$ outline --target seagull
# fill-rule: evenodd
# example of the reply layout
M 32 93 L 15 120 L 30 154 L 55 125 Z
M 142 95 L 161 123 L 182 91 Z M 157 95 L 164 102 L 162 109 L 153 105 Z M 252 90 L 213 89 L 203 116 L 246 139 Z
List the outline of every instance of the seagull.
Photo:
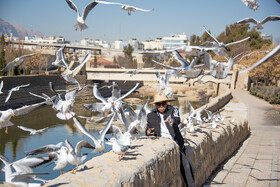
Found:
M 225 62 L 220 62 L 212 59 L 211 55 L 209 53 L 205 53 L 202 57 L 202 59 L 205 65 L 210 71 L 209 73 L 214 77 L 217 79 L 223 79 L 227 77 L 229 72 L 231 71 L 234 61 L 233 54 L 233 52 L 230 58 L 227 63 Z
M 59 142 L 59 143 L 55 145 L 53 144 L 46 145 L 36 149 L 29 151 L 25 152 L 28 156 L 33 155 L 35 155 L 48 154 L 48 155 L 54 162 L 56 164 L 53 170 L 60 170 L 60 175 L 62 172 L 62 174 L 64 173 L 63 169 L 68 163 L 68 153 L 69 151 L 67 145 L 63 142 Z
M 113 109 L 116 110 L 118 110 L 119 107 L 120 109 L 119 104 L 120 104 L 122 99 L 123 99 L 129 95 L 138 87 L 139 83 L 137 83 L 132 89 L 122 96 L 117 98 L 111 97 L 111 99 L 106 100 L 100 93 L 97 88 L 97 85 L 94 85 L 93 88 L 93 93 L 96 99 L 102 101 L 103 107 L 101 109 L 102 113 L 107 112 Z
M 156 71 L 156 76 L 158 79 L 160 86 L 159 90 L 158 91 L 163 93 L 168 97 L 169 97 L 173 94 L 172 92 L 172 88 L 168 86 L 169 80 L 173 74 L 174 73 L 173 70 L 166 70 L 164 76 L 161 75 L 159 71 Z
M 76 125 L 82 132 L 84 134 L 90 138 L 91 139 L 92 139 L 95 145 L 95 150 L 92 152 L 100 152 L 98 153 L 104 152 L 104 139 L 105 135 L 110 127 L 115 116 L 115 112 L 108 122 L 104 129 L 102 131 L 99 137 L 96 137 L 90 134 L 79 121 L 79 120 L 74 117 L 73 118 L 74 121 Z
M 251 9 L 255 10 L 253 11 L 257 10 L 260 5 L 258 1 L 259 0 L 241 0 L 241 2 L 242 2 L 248 7 Z
M 20 88 L 26 87 L 30 85 L 31 84 L 25 84 L 27 85 L 23 85 L 17 86 L 9 90 L 8 94 L 5 100 L 5 103 L 9 100 L 12 94 L 12 92 L 17 91 L 19 91 Z
M 36 135 L 37 134 L 42 135 L 42 132 L 46 130 L 47 128 L 48 130 L 48 127 L 41 129 L 37 130 L 30 128 L 22 126 L 16 126 L 19 128 L 25 131 L 29 131 L 30 133 L 30 135 Z
M 2 90 L 3 88 L 3 79 L 0 84 L 0 94 L 3 94 Z
M 239 71 L 239 75 L 240 74 L 247 72 L 256 67 L 260 65 L 273 57 L 279 53 L 280 53 L 280 45 L 277 46 L 270 52 L 264 57 L 259 61 L 250 67 L 247 68 Z
M 54 102 L 53 103 L 53 107 L 58 113 L 56 114 L 57 118 L 61 119 L 62 120 L 68 120 L 72 118 L 75 114 L 76 113 L 72 112 L 72 108 L 74 104 L 75 100 L 75 98 L 77 94 L 80 90 L 74 90 L 65 94 L 65 100 L 62 99 L 60 94 L 57 94 L 53 87 L 52 83 L 50 81 L 50 87 L 53 92 L 56 93 L 56 97 Z
M 131 134 L 127 131 L 126 131 L 123 133 L 118 126 L 112 125 L 110 129 L 112 134 L 115 135 L 116 135 L 118 143 L 122 145 L 130 146 L 131 138 Z
M 36 97 L 38 97 L 45 100 L 45 102 L 44 103 L 48 105 L 53 105 L 54 104 L 53 101 L 55 96 L 54 96 L 51 98 L 47 95 L 44 93 L 42 93 L 42 96 L 35 94 L 31 92 L 28 93 Z
M 91 57 L 91 53 L 87 53 L 87 54 L 83 60 L 74 70 L 70 70 L 69 66 L 68 65 L 65 61 L 63 61 L 65 66 L 66 66 L 67 70 L 66 70 L 67 72 L 66 73 L 62 73 L 61 76 L 68 82 L 77 83 L 80 90 L 81 88 L 79 83 L 74 77 L 81 69 L 84 65 L 89 59 Z
M 119 162 L 123 157 L 124 159 L 124 156 L 126 152 L 129 148 L 129 146 L 125 145 L 119 144 L 116 138 L 113 137 L 108 141 L 105 143 L 112 146 L 113 153 L 114 152 L 119 155 Z
M 75 30 L 79 29 L 77 28 L 79 27 L 81 31 L 87 29 L 88 27 L 85 23 L 85 21 L 89 12 L 98 4 L 96 1 L 93 1 L 86 6 L 83 11 L 83 13 L 81 16 L 79 11 L 78 9 L 74 3 L 70 0 L 66 0 L 66 1 L 71 9 L 73 9 L 77 14 L 77 24 L 75 26 L 76 29 Z
M 5 182 L 10 183 L 17 186 L 41 186 L 41 184 L 39 183 L 29 183 L 33 180 L 35 180 L 42 181 L 44 185 L 47 181 L 40 178 L 36 178 L 36 175 L 46 175 L 50 173 L 45 173 L 33 172 L 33 168 L 40 166 L 51 161 L 51 157 L 31 157 L 33 158 L 27 157 L 23 158 L 14 162 L 10 162 L 8 158 L 3 155 L 0 155 L 0 160 L 6 165 L 0 171 L 4 171 L 5 173 Z
M 7 64 L 1 71 L 5 72 L 10 71 L 11 68 L 15 67 L 20 65 L 24 62 L 25 58 L 33 56 L 39 53 L 32 53 L 34 54 L 29 54 L 21 56 L 16 58 L 12 61 Z
M 150 70 L 155 68 L 153 67 L 149 68 L 141 68 L 129 70 L 123 73 L 122 72 L 122 76 L 124 74 L 130 74 L 130 78 L 131 77 L 139 73 L 139 71 L 144 70 Z M 123 81 L 125 82 L 128 80 Z
M 63 51 L 65 47 L 64 45 L 63 47 L 59 48 L 56 53 L 56 59 L 53 63 L 52 61 L 52 65 L 60 67 L 66 68 L 65 64 L 67 64 L 65 59 Z
M 11 122 L 10 121 L 11 117 L 18 116 L 25 114 L 38 107 L 42 105 L 44 103 L 39 103 L 31 105 L 26 105 L 22 107 L 15 109 L 8 109 L 4 111 L 0 111 L 0 130 L 2 127 L 2 125 L 6 126 L 6 128 L 5 133 L 8 134 L 8 126 L 10 126 L 15 125 Z
M 227 47 L 231 45 L 243 42 L 251 38 L 249 37 L 248 37 L 244 39 L 237 41 L 225 44 L 223 42 L 219 42 L 205 27 L 206 26 L 203 26 L 204 30 L 210 35 L 218 46 L 218 50 L 213 50 L 213 52 L 216 52 L 214 53 L 220 56 L 227 56 L 227 55 L 224 51 L 223 49 L 226 49 L 228 52 L 229 50 Z
M 69 142 L 66 138 L 65 143 L 67 146 L 69 151 L 68 152 L 68 156 L 67 158 L 69 163 L 73 165 L 73 167 L 72 173 L 76 173 L 74 172 L 78 169 L 78 165 L 82 163 L 86 159 L 87 155 L 88 154 L 84 154 L 82 155 L 81 149 L 84 148 L 95 149 L 95 147 L 89 142 L 85 140 L 82 140 L 78 142 L 74 148 L 70 142 Z M 75 166 L 77 167 L 74 168 L 74 166 Z
M 105 4 L 112 4 L 121 5 L 121 9 L 126 10 L 124 11 L 128 11 L 128 15 L 131 15 L 131 12 L 140 11 L 145 11 L 145 12 L 149 11 L 153 11 L 154 9 L 149 10 L 138 8 L 137 7 L 124 4 L 121 3 L 111 2 L 96 0 L 95 1 L 96 3 Z
M 238 24 L 242 24 L 251 23 L 256 24 L 252 27 L 255 28 L 258 30 L 263 29 L 263 26 L 262 25 L 269 21 L 278 21 L 280 20 L 280 16 L 267 16 L 267 17 L 262 20 L 263 21 L 258 21 L 255 19 L 251 17 L 245 18 L 236 22 Z

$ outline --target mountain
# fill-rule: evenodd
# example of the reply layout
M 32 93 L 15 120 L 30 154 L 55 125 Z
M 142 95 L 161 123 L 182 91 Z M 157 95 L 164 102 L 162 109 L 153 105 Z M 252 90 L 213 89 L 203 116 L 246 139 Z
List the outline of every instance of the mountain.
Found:
M 21 37 L 37 35 L 38 36 L 44 36 L 44 34 L 40 32 L 34 31 L 30 31 L 16 24 L 7 22 L 0 18 L 0 34 L 8 34 L 12 33 L 14 37 Z

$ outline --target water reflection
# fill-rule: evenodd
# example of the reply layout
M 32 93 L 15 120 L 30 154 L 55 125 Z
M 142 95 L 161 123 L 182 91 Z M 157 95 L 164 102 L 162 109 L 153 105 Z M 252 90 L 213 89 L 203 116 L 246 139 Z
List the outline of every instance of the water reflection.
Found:
M 49 144 L 56 144 L 60 142 L 64 142 L 66 138 L 71 142 L 72 145 L 76 145 L 76 143 L 83 139 L 92 142 L 92 140 L 86 136 L 82 134 L 74 124 L 73 120 L 64 121 L 57 118 L 56 113 L 51 106 L 42 106 L 29 113 L 25 115 L 16 117 L 10 120 L 16 125 L 9 127 L 9 134 L 5 134 L 5 128 L 0 130 L 0 153 L 6 156 L 10 161 L 14 161 L 25 157 L 24 152 L 30 150 Z M 50 175 L 39 176 L 47 180 L 51 180 L 59 176 L 59 171 L 53 171 L 54 164 L 47 166 L 44 165 L 34 169 L 35 172 L 46 172 Z M 46 127 L 50 127 L 41 135 L 34 135 L 30 136 L 29 132 L 23 131 L 15 126 L 18 125 L 26 126 L 35 129 L 41 129 Z M 105 125 L 105 124 L 100 125 L 87 123 L 85 119 L 79 119 L 91 133 L 95 134 L 99 132 Z M 82 107 L 82 103 L 75 103 L 74 107 L 74 111 L 77 115 L 90 116 L 94 114 Z M 180 105 L 184 107 L 184 113 L 188 111 L 187 107 L 186 98 L 181 98 L 176 101 L 170 103 L 170 104 L 178 106 Z M 90 153 L 85 161 L 85 162 L 94 157 L 102 154 L 100 153 L 91 153 L 92 150 L 86 149 L 85 148 L 81 151 L 84 153 Z M 5 177 L 4 172 L 0 172 L 0 181 L 4 181 Z M 68 171 L 72 169 L 72 165 L 68 164 L 64 169 L 64 171 Z M 111 151 L 111 146 L 105 144 L 105 152 Z M 145 97 L 141 103 L 144 104 L 149 97 Z M 0 168 L 4 167 L 3 163 L 0 162 Z M 106 138 L 111 138 L 111 135 L 106 135 Z M 153 109 L 153 104 L 149 106 Z M 136 105 L 132 108 L 136 109 Z

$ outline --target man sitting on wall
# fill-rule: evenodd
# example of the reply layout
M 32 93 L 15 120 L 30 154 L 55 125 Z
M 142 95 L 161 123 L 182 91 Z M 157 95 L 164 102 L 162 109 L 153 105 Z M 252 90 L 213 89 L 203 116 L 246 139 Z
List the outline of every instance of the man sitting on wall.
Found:
M 150 103 L 155 105 L 156 109 L 155 109 L 147 115 L 147 122 L 146 135 L 149 136 L 165 137 L 173 140 L 179 145 L 180 151 L 181 171 L 184 179 L 187 186 L 195 186 L 194 181 L 194 177 L 191 164 L 190 165 L 191 161 L 186 151 L 184 144 L 184 140 L 182 136 L 178 127 L 180 123 L 180 118 L 178 108 L 167 104 L 167 102 L 175 100 L 173 99 L 168 99 L 164 94 L 160 92 L 154 96 L 154 101 Z

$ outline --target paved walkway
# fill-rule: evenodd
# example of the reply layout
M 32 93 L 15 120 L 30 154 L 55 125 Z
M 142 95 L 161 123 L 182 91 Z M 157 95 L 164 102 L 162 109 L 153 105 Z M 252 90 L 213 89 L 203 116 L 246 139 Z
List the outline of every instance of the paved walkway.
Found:
M 278 121 L 269 121 L 267 115 L 277 113 L 272 105 L 251 95 L 247 92 L 243 91 L 233 91 L 233 97 L 244 103 L 248 109 L 248 121 L 251 128 L 251 135 L 243 144 L 234 156 L 233 156 L 226 162 L 209 182 L 210 186 L 263 186 L 268 186 L 275 187 L 280 186 L 280 120 L 278 117 Z

